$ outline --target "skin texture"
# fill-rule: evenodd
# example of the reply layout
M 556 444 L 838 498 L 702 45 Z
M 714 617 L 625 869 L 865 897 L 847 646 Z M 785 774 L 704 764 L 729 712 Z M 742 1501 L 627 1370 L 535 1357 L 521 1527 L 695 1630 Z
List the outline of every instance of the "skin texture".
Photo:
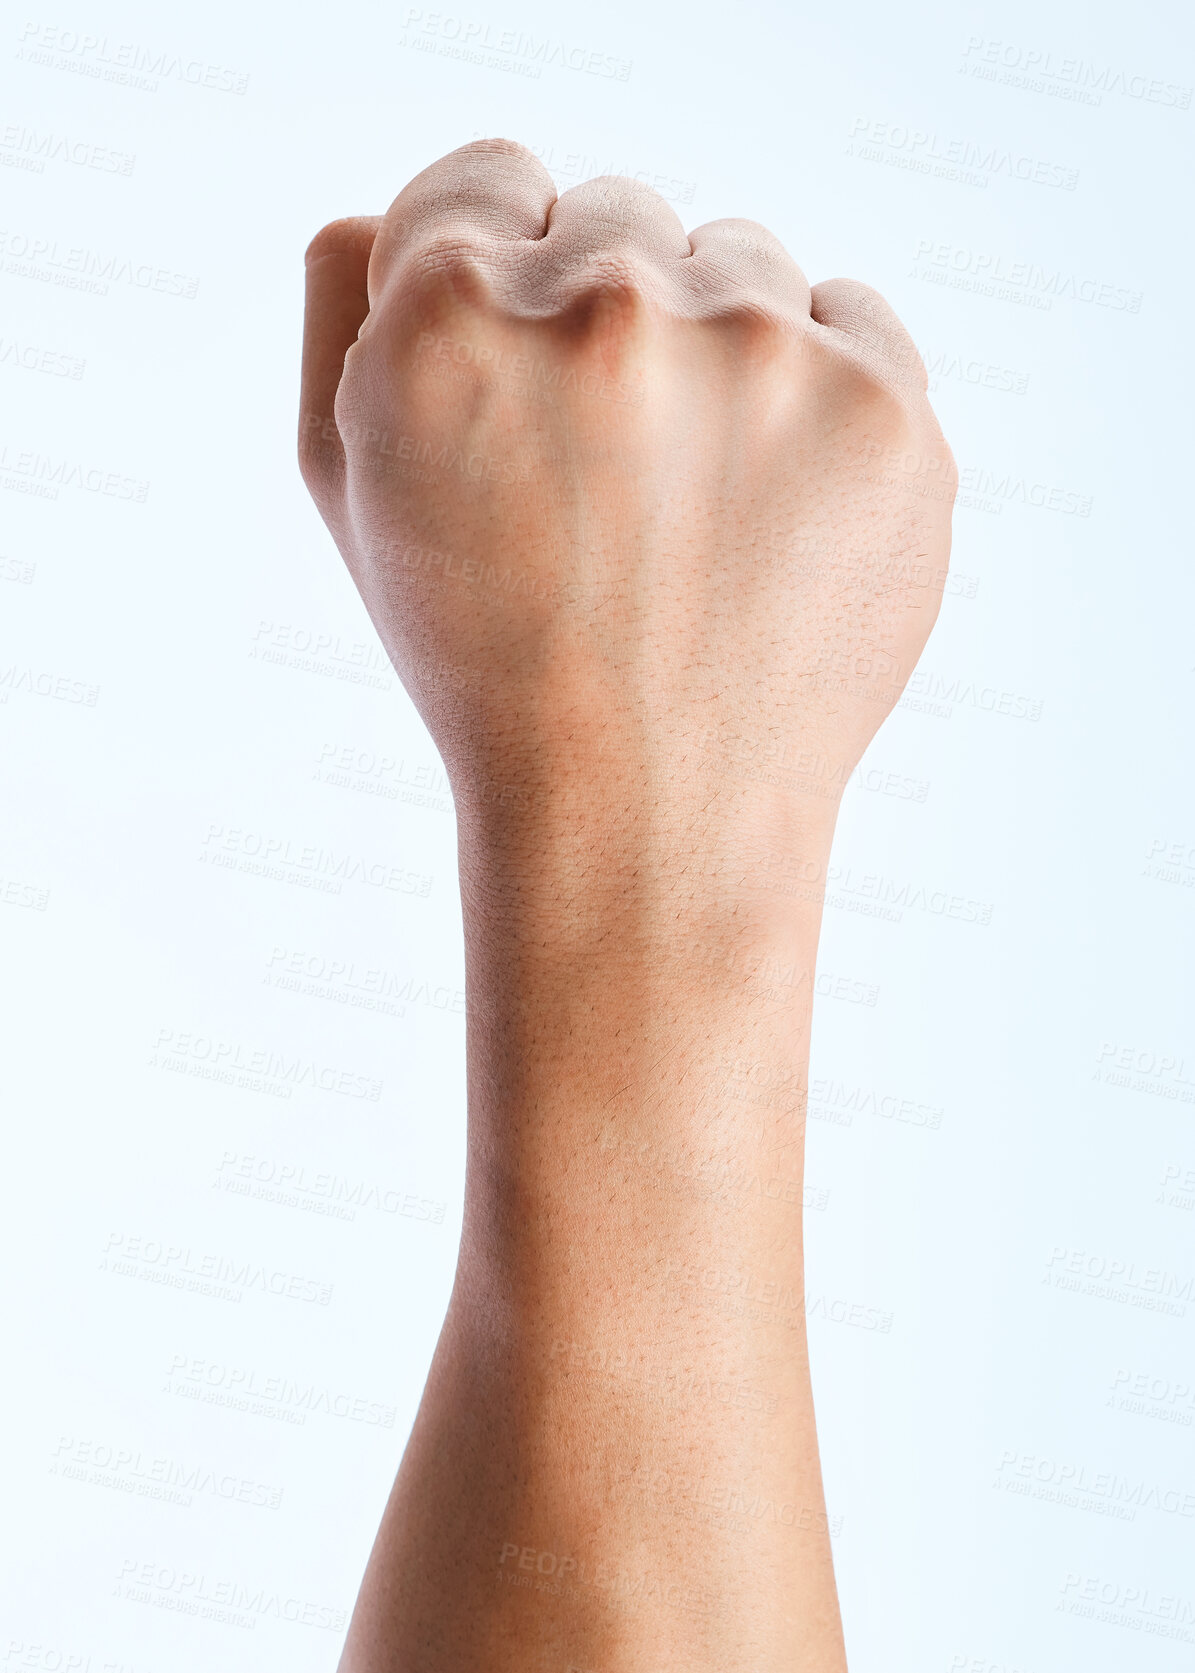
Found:
M 846 279 L 814 286 L 765 228 L 732 219 L 686 232 L 664 200 L 627 179 L 593 180 L 560 196 L 532 154 L 507 141 L 480 141 L 443 158 L 405 187 L 384 216 L 333 222 L 309 246 L 299 443 L 302 472 L 395 666 L 441 753 L 456 797 L 466 947 L 469 1134 L 464 1227 L 456 1284 L 419 1413 L 368 1565 L 340 1673 L 840 1673 L 846 1666 L 821 1481 L 805 1333 L 801 1214 L 806 1080 L 821 896 L 842 786 L 907 681 L 937 615 L 948 561 L 955 467 L 925 396 L 925 372 L 907 333 L 878 294 Z

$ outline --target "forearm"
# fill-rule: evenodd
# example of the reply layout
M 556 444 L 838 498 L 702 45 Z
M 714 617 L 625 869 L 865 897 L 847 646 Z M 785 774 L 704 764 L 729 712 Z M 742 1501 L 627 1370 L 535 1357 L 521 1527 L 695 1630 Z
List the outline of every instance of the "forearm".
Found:
M 881 297 L 847 279 L 813 286 L 771 233 L 742 220 L 685 230 L 665 202 L 632 182 L 595 179 L 558 197 L 543 165 L 508 141 L 483 141 L 454 153 L 413 180 L 378 221 L 333 223 L 308 249 L 303 411 L 336 419 L 301 431 L 303 469 L 382 637 L 447 766 L 457 803 L 467 960 L 469 1129 L 465 1216 L 456 1285 L 427 1388 L 353 1621 L 344 1673 L 843 1673 L 844 1664 L 820 1482 L 804 1328 L 801 1234 L 803 1116 L 819 910 L 837 793 L 899 694 L 936 618 L 941 592 L 917 579 L 948 556 L 954 462 L 925 398 L 926 374 L 910 338 Z M 418 467 L 381 453 L 378 437 L 402 436 Z M 414 552 L 431 555 L 452 585 L 430 587 Z M 464 347 L 470 365 L 450 380 L 434 374 Z M 498 368 L 535 369 L 535 389 Z
M 808 1376 L 801 1247 L 804 1102 L 819 905 L 769 891 L 763 862 L 781 844 L 800 846 L 807 873 L 823 866 L 829 836 L 827 812 L 701 796 L 674 796 L 639 764 L 609 762 L 602 790 L 540 787 L 521 812 L 496 814 L 487 798 L 460 794 L 469 1020 L 469 1143 L 465 1222 L 456 1292 L 351 1642 L 384 1613 L 370 1583 L 398 1587 L 402 1603 L 387 1620 L 402 1667 L 484 1673 L 577 1667 L 595 1673 L 807 1669 L 836 1673 L 842 1658 Z M 443 1642 L 443 1659 L 418 1660 L 414 1645 Z

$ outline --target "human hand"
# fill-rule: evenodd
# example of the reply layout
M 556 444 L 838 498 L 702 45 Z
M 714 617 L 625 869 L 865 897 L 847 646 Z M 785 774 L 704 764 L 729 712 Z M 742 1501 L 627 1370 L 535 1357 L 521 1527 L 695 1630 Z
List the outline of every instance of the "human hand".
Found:
M 593 180 L 558 197 L 548 173 L 527 150 L 503 140 L 467 145 L 424 170 L 381 218 L 332 222 L 309 246 L 300 442 L 301 469 L 397 669 L 438 744 L 459 799 L 500 777 L 570 783 L 599 756 L 629 764 L 658 800 L 818 798 L 830 818 L 846 778 L 905 684 L 937 615 L 948 556 L 955 466 L 926 398 L 922 361 L 890 307 L 868 287 L 840 278 L 813 287 L 771 234 L 749 221 L 715 221 L 689 235 L 661 197 L 629 180 Z
M 399 673 L 440 748 L 457 800 L 466 955 L 469 1149 L 458 1281 L 417 1420 L 364 1583 L 341 1665 L 346 1673 L 412 1664 L 448 1669 L 588 1666 L 845 1670 L 801 1310 L 727 1306 L 715 1319 L 675 1274 L 709 1269 L 763 1274 L 768 1294 L 801 1297 L 802 1134 L 821 889 L 838 800 L 850 771 L 905 684 L 937 614 L 948 556 L 954 465 L 929 406 L 917 351 L 884 301 L 840 279 L 813 289 L 773 236 L 749 222 L 720 221 L 688 235 L 660 197 L 626 180 L 595 180 L 557 197 L 547 172 L 520 146 L 486 140 L 441 159 L 404 189 L 384 217 L 332 223 L 310 245 L 300 441 L 301 468 Z M 744 1491 L 793 1513 L 748 1529 L 664 1516 L 637 1479 L 688 1479 L 698 1458 L 728 1503 Z M 619 1574 L 632 1553 L 629 1599 L 565 1586 L 547 1598 L 507 1583 L 506 1559 L 552 1548 Z M 633 1603 L 646 1577 L 722 1576 L 694 1616 Z M 674 1373 L 730 1395 L 669 1406 Z M 733 1095 L 741 1072 L 770 1090 L 749 1104 Z

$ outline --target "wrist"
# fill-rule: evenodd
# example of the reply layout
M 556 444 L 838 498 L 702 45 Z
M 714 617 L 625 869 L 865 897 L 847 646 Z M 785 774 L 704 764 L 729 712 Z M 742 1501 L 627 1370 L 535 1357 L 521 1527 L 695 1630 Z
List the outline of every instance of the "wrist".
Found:
M 761 949 L 816 937 L 841 788 L 832 795 L 804 796 L 785 787 L 729 780 L 703 761 L 660 762 L 642 754 L 627 757 L 612 750 L 588 760 L 558 751 L 537 750 L 453 772 L 467 936 L 483 933 L 533 947 L 547 960 L 594 956 L 672 961 L 698 945 Z

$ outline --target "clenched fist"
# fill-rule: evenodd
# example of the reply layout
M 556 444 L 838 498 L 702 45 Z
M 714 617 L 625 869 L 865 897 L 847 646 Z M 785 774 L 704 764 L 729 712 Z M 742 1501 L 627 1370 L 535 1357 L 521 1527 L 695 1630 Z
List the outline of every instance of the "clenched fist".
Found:
M 766 229 L 744 220 L 715 221 L 688 234 L 664 200 L 628 179 L 596 179 L 557 196 L 548 172 L 521 146 L 489 139 L 456 150 L 411 181 L 382 218 L 335 221 L 309 247 L 300 448 L 303 473 L 401 677 L 433 734 L 460 800 L 513 777 L 531 794 L 542 771 L 558 786 L 598 754 L 633 763 L 658 796 L 835 796 L 910 674 L 938 612 L 949 548 L 954 465 L 926 397 L 924 368 L 910 339 L 883 299 L 863 285 L 839 279 L 814 286 Z
M 341 1673 L 556 1673 L 568 1667 L 614 1673 L 846 1673 L 805 1341 L 801 1223 L 805 1096 L 822 888 L 842 785 L 906 682 L 936 617 L 945 578 L 955 475 L 910 338 L 878 295 L 844 279 L 814 287 L 770 233 L 746 221 L 719 221 L 688 234 L 660 197 L 626 180 L 595 180 L 557 197 L 547 172 L 520 146 L 490 140 L 455 151 L 406 186 L 383 218 L 334 222 L 309 246 L 300 445 L 303 473 L 398 671 L 440 749 L 456 795 L 466 956 L 469 1144 L 458 1278 L 422 1402 L 364 1580 Z

